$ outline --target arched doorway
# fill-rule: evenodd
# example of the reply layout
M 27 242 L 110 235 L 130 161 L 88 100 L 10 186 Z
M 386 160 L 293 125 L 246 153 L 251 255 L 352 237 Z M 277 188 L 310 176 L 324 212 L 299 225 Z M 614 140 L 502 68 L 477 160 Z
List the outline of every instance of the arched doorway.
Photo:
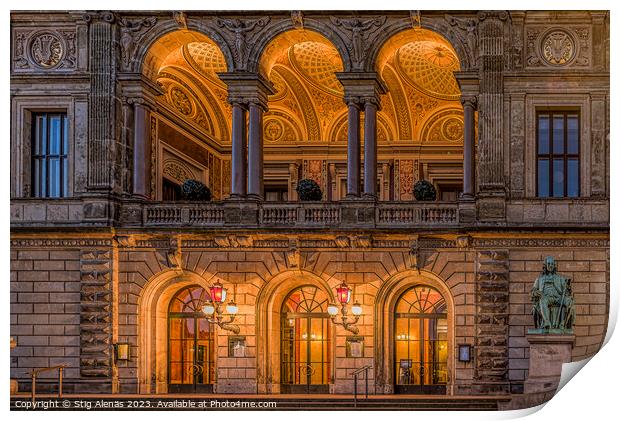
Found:
M 188 393 L 197 392 L 208 393 L 213 391 L 213 385 L 215 377 L 215 351 L 214 332 L 213 328 L 202 311 L 202 307 L 210 300 L 208 292 L 199 285 L 190 285 L 177 292 L 170 302 L 168 309 L 168 389 L 169 393 Z
M 446 302 L 440 292 L 432 287 L 424 285 L 417 285 L 407 290 L 401 295 L 396 304 L 394 316 L 394 365 L 395 393 L 422 393 L 445 394 L 448 377 L 448 326 Z
M 281 393 L 329 393 L 329 384 L 331 369 L 331 329 L 329 317 L 327 312 L 328 296 L 324 291 L 314 285 L 306 285 L 292 290 L 283 303 L 281 313 Z

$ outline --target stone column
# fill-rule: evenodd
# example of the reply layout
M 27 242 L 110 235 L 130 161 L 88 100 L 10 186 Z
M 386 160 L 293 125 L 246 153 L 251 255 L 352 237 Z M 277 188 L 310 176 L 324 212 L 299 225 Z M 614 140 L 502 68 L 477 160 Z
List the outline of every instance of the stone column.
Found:
M 348 138 L 347 161 L 347 198 L 354 198 L 360 196 L 360 111 L 358 98 L 352 98 L 348 100 Z
M 142 100 L 137 99 L 133 99 L 134 110 L 133 169 L 133 193 L 136 197 L 147 199 L 150 197 L 151 177 L 151 145 L 149 121 L 149 111 Z
M 248 196 L 254 199 L 263 200 L 264 196 L 263 151 L 263 110 L 261 105 L 252 101 L 249 105 L 248 163 Z
M 463 199 L 473 199 L 475 195 L 475 109 L 477 105 L 477 99 L 474 95 L 460 98 L 464 108 L 464 139 L 463 162 Z
M 368 198 L 377 198 L 377 139 L 376 118 L 377 108 L 376 100 L 372 98 L 365 101 L 364 110 L 364 196 Z
M 232 155 L 231 164 L 232 168 L 231 183 L 231 198 L 244 198 L 246 195 L 246 135 L 246 111 L 242 104 L 235 101 L 232 105 Z

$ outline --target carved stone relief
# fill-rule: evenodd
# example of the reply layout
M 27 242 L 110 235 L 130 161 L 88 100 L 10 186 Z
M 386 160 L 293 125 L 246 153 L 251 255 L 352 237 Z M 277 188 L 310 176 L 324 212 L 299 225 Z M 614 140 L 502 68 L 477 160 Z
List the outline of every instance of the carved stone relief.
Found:
M 590 29 L 586 27 L 560 27 L 548 29 L 544 26 L 528 26 L 526 29 L 526 65 L 529 67 L 563 67 L 567 66 L 576 67 L 586 67 L 590 66 L 591 60 L 591 38 Z
M 162 173 L 166 176 L 177 181 L 180 185 L 186 180 L 191 179 L 195 179 L 196 177 L 193 172 L 184 165 L 181 161 L 171 159 L 163 162 Z
M 132 63 L 136 47 L 146 32 L 156 24 L 158 18 L 154 17 L 136 18 L 137 19 L 121 18 L 119 21 L 121 35 L 120 36 L 120 41 L 122 64 L 123 69 L 128 70 Z
M 248 45 L 251 45 L 254 35 L 269 22 L 270 17 L 264 17 L 260 19 L 217 19 L 217 25 L 221 28 L 226 30 L 225 35 L 233 46 L 234 70 L 240 70 L 244 69 L 247 62 Z
M 347 44 L 352 60 L 352 71 L 360 71 L 364 70 L 365 64 L 369 49 L 371 45 L 370 39 L 376 34 L 385 23 L 387 18 L 386 16 L 363 20 L 358 18 L 345 19 L 330 17 L 331 21 L 339 30 L 344 35 L 343 38 L 351 41 Z
M 13 61 L 13 71 L 23 71 L 32 69 L 41 70 L 74 70 L 77 64 L 76 51 L 76 33 L 75 29 L 61 29 L 34 31 L 32 30 L 16 29 L 13 34 L 13 42 L 14 48 L 12 61 Z

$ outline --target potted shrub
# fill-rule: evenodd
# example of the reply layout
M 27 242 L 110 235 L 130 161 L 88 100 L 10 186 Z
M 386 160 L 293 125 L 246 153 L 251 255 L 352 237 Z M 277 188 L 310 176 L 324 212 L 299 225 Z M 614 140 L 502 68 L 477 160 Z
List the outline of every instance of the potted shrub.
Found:
M 211 193 L 209 187 L 197 180 L 191 179 L 186 179 L 181 188 L 183 195 L 183 199 L 191 201 L 211 201 Z
M 296 190 L 301 201 L 320 201 L 322 198 L 322 192 L 319 185 L 313 180 L 309 179 L 303 179 L 298 182 Z
M 420 180 L 415 183 L 413 190 L 413 195 L 417 201 L 435 201 L 437 196 L 436 190 L 433 184 L 427 180 Z

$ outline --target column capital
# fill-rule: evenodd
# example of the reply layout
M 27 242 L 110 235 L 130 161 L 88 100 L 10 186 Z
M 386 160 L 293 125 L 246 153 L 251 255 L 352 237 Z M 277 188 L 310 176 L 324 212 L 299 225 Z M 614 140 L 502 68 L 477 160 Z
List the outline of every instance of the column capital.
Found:
M 344 88 L 345 103 L 349 105 L 357 105 L 362 108 L 367 102 L 371 102 L 380 107 L 380 96 L 387 92 L 385 85 L 376 72 L 337 72 L 336 76 Z
M 461 104 L 465 107 L 468 106 L 472 107 L 474 110 L 477 109 L 478 101 L 478 97 L 474 95 L 469 95 L 465 96 L 461 96 L 460 99 Z
M 126 97 L 127 104 L 135 106 L 141 106 L 152 112 L 157 110 L 157 106 L 146 98 L 142 97 Z
M 228 86 L 228 102 L 231 104 L 239 104 L 247 107 L 250 103 L 259 104 L 265 110 L 267 110 L 268 96 L 275 93 L 273 84 L 258 73 L 244 72 L 224 72 L 218 73 L 218 77 Z

